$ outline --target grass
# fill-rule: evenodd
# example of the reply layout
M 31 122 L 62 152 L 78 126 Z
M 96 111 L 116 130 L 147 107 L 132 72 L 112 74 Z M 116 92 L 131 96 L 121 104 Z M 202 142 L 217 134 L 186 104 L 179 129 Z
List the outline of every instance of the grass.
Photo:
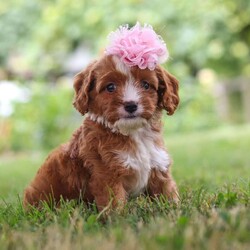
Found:
M 123 211 L 112 213 L 107 219 L 105 223 L 101 220 L 94 204 L 88 206 L 82 203 L 77 205 L 75 201 L 68 202 L 62 201 L 60 208 L 51 208 L 45 205 L 41 211 L 33 210 L 28 213 L 24 212 L 21 203 L 22 191 L 35 173 L 47 153 L 3 154 L 0 159 L 0 249 L 131 249 L 250 249 L 250 181 L 249 177 L 250 157 L 249 153 L 250 145 L 250 126 L 240 126 L 234 127 L 220 128 L 216 130 L 182 135 L 166 135 L 166 144 L 174 160 L 173 174 L 179 186 L 182 201 L 178 205 L 169 203 L 162 197 L 153 201 L 143 196 L 130 200 Z

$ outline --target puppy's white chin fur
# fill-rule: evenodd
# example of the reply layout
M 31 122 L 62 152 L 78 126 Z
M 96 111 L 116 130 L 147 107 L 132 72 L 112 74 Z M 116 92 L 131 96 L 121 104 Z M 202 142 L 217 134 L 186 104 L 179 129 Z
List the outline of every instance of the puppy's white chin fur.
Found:
M 141 128 L 146 126 L 147 125 L 147 121 L 146 119 L 139 117 L 135 117 L 137 118 L 132 118 L 130 119 L 126 118 L 122 118 L 115 122 L 113 126 L 122 134 L 124 135 L 128 135 L 131 134 Z
M 87 117 L 91 120 L 100 124 L 108 128 L 114 133 L 120 133 L 124 135 L 128 135 L 132 134 L 137 131 L 137 130 L 146 126 L 148 122 L 147 121 L 146 119 L 140 117 L 130 118 L 121 118 L 118 120 L 113 124 L 112 124 L 109 122 L 102 116 L 97 115 L 89 112 L 86 116 Z

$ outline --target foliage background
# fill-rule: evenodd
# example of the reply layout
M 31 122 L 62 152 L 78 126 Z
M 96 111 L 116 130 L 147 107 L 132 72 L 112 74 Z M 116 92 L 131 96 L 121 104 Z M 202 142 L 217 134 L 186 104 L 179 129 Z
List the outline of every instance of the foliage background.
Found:
M 0 79 L 12 81 L 19 87 L 29 89 L 30 96 L 26 102 L 15 102 L 14 111 L 9 117 L 1 117 L 0 151 L 13 150 L 50 149 L 59 143 L 68 139 L 73 129 L 78 126 L 82 118 L 73 109 L 71 104 L 73 96 L 72 84 L 74 75 L 89 62 L 102 53 L 107 42 L 106 38 L 110 31 L 115 30 L 119 25 L 127 23 L 133 25 L 138 21 L 151 24 L 167 43 L 171 58 L 164 66 L 180 80 L 181 105 L 175 116 L 166 118 L 166 125 L 169 133 L 176 133 L 207 129 L 226 124 L 218 115 L 216 99 L 218 95 L 216 86 L 221 80 L 250 76 L 249 46 L 250 42 L 250 23 L 249 19 L 250 3 L 244 0 L 234 1 L 196 0 L 184 1 L 170 0 L 166 1 L 160 0 L 151 1 L 143 0 L 107 0 L 103 1 L 87 0 L 38 0 L 34 1 L 26 0 L 12 0 L 0 2 Z M 81 58 L 80 62 L 74 57 L 77 53 Z

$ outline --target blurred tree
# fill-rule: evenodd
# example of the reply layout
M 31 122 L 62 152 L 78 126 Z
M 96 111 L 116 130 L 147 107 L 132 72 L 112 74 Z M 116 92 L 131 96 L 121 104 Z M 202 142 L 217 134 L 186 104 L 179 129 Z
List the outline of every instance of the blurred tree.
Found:
M 172 0 L 165 1 L 161 0 L 150 1 L 144 0 L 107 0 L 103 1 L 91 0 L 66 0 L 48 1 L 38 0 L 34 2 L 26 0 L 13 0 L 0 3 L 0 22 L 2 34 L 0 58 L 2 64 L 15 49 L 22 53 L 33 69 L 35 76 L 48 76 L 53 73 L 60 74 L 62 70 L 62 62 L 66 60 L 66 56 L 81 44 L 84 44 L 96 53 L 104 48 L 106 44 L 106 37 L 109 32 L 116 29 L 120 25 L 126 23 L 133 25 L 137 20 L 143 23 L 149 23 L 153 25 L 157 32 L 161 34 L 167 42 L 173 61 L 169 64 L 173 72 L 184 77 L 195 76 L 202 67 L 209 67 L 215 70 L 218 74 L 226 76 L 239 75 L 250 75 L 249 49 L 250 37 L 250 1 L 241 0 L 237 1 L 197 0 L 184 1 Z
M 0 28 L 1 32 L 0 47 L 0 65 L 6 64 L 6 60 L 10 54 L 22 49 L 28 43 L 32 42 L 32 36 L 36 27 L 42 11 L 41 5 L 37 1 L 15 0 L 11 0 L 7 1 L 0 1 Z
M 11 115 L 10 120 L 12 126 L 9 141 L 9 145 L 2 145 L 2 149 L 10 148 L 13 150 L 18 150 L 23 149 L 27 150 L 44 149 L 49 149 L 54 147 L 63 142 L 68 140 L 73 130 L 79 123 L 74 113 L 72 113 L 73 109 L 69 103 L 71 103 L 73 98 L 71 89 L 63 85 L 51 86 L 36 83 L 32 83 L 32 95 L 30 101 L 25 103 L 16 102 L 15 107 L 16 112 Z M 1 143 L 0 145 L 0 151 L 1 149 Z

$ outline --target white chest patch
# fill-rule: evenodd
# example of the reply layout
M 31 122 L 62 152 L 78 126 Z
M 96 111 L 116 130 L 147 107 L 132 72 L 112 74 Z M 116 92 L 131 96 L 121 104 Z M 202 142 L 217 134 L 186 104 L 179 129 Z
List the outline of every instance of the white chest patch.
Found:
M 135 185 L 131 191 L 132 195 L 137 195 L 144 190 L 147 185 L 150 175 L 151 169 L 157 169 L 162 171 L 166 171 L 169 166 L 171 161 L 169 155 L 164 149 L 159 147 L 155 145 L 156 136 L 160 136 L 149 129 L 144 128 L 131 135 L 132 138 L 136 146 L 136 152 L 118 152 L 118 158 L 121 162 L 124 167 L 132 169 L 136 171 L 137 176 L 137 180 Z

